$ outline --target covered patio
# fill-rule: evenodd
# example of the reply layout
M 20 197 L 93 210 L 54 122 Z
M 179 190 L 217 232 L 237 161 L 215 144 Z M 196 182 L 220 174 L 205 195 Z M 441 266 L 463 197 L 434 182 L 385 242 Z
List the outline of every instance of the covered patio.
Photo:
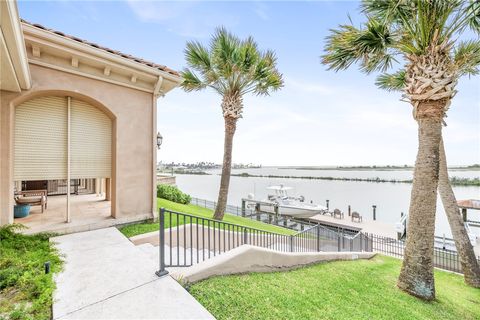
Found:
M 42 214 L 40 206 L 31 206 L 29 217 L 21 218 L 15 218 L 13 223 L 19 223 L 24 225 L 28 228 L 24 231 L 25 233 L 52 232 L 64 233 L 78 231 L 83 231 L 95 229 L 100 226 L 109 225 L 108 221 L 116 221 L 111 216 L 111 202 L 105 200 L 105 196 L 93 194 L 85 194 L 81 195 L 70 195 L 70 205 L 72 218 L 71 223 L 65 225 L 65 214 L 67 199 L 67 195 L 62 195 L 48 196 L 48 208 Z
M 157 99 L 176 87 L 183 81 L 179 73 L 162 65 L 135 57 L 37 24 L 20 21 L 15 1 L 0 2 L 2 11 L 0 60 L 2 68 L 0 86 L 1 99 L 0 104 L 0 224 L 20 223 L 27 226 L 26 233 L 47 232 L 66 233 L 84 231 L 153 218 L 156 212 Z M 97 180 L 82 191 L 75 190 L 81 180 Z M 97 190 L 101 184 L 103 190 Z

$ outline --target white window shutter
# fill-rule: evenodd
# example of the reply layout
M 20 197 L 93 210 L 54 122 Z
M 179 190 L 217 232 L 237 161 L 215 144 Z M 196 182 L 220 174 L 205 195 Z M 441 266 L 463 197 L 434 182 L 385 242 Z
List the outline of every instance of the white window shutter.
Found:
M 44 180 L 67 179 L 67 156 L 66 152 L 67 146 L 67 99 L 64 97 L 40 97 L 42 98 L 33 99 L 23 103 L 15 108 L 14 151 L 14 177 L 15 181 L 26 180 Z
M 86 178 L 107 178 L 111 177 L 111 168 L 112 156 L 111 152 L 112 138 L 112 121 L 107 115 L 97 108 L 85 102 L 72 98 L 71 103 L 70 139 L 71 143 L 70 151 L 71 167 L 71 179 Z

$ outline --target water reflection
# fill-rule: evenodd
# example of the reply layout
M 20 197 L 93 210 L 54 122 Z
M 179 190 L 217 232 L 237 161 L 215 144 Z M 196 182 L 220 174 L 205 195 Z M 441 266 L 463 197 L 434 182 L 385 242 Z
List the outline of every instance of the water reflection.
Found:
M 248 193 L 254 193 L 257 199 L 267 198 L 267 186 L 283 184 L 294 188 L 292 195 L 304 195 L 307 201 L 313 200 L 314 203 L 325 204 L 326 199 L 330 200 L 330 208 L 338 208 L 346 212 L 349 204 L 352 209 L 361 213 L 365 219 L 372 219 L 372 205 L 377 205 L 377 219 L 389 223 L 394 223 L 398 221 L 402 212 L 408 212 L 411 184 L 399 183 L 380 183 L 295 179 L 250 177 L 246 178 L 232 176 L 230 186 L 228 203 L 234 205 L 241 205 L 241 198 L 246 197 Z M 412 178 L 412 172 L 403 170 L 395 171 L 351 171 L 329 170 L 306 170 L 267 168 L 259 169 L 243 169 L 233 170 L 233 174 L 245 172 L 258 175 L 324 176 L 335 177 L 379 178 L 404 180 Z M 196 197 L 211 200 L 216 200 L 220 181 L 219 170 L 211 170 L 212 175 L 177 175 L 177 185 L 184 191 Z M 436 234 L 451 237 L 451 232 L 440 199 L 438 200 L 436 223 Z M 470 187 L 458 186 L 453 188 L 457 199 L 480 199 L 480 187 Z M 478 177 L 479 171 L 452 171 L 449 175 L 460 177 Z M 480 211 L 469 210 L 469 220 L 480 220 Z M 474 231 L 480 234 L 480 229 L 473 227 Z

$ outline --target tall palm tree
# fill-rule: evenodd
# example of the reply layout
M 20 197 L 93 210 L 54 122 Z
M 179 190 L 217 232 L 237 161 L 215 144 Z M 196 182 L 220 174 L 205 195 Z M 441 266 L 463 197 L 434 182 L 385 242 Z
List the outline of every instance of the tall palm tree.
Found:
M 460 258 L 460 261 L 464 275 L 465 282 L 472 287 L 480 288 L 480 266 L 476 258 L 474 250 L 469 238 L 465 225 L 458 206 L 456 198 L 450 183 L 448 174 L 446 156 L 444 148 L 443 139 L 440 143 L 439 156 L 440 154 L 439 182 L 438 189 L 450 226 L 455 243 L 456 248 Z
M 273 91 L 279 90 L 283 85 L 282 75 L 277 69 L 277 60 L 274 52 L 270 50 L 264 52 L 259 50 L 257 44 L 251 36 L 242 41 L 222 27 L 217 29 L 208 47 L 196 41 L 188 42 L 185 51 L 185 57 L 189 68 L 185 68 L 182 73 L 184 80 L 182 87 L 186 92 L 211 88 L 222 97 L 221 106 L 225 124 L 224 153 L 220 188 L 214 218 L 219 220 L 223 219 L 227 202 L 231 168 L 233 136 L 235 132 L 238 119 L 242 117 L 243 107 L 243 95 L 250 93 L 261 95 L 268 95 Z
M 397 286 L 406 292 L 427 300 L 435 299 L 433 264 L 435 216 L 440 162 L 439 146 L 440 146 L 443 119 L 452 99 L 456 92 L 455 87 L 459 77 L 464 74 L 475 74 L 478 70 L 478 50 L 480 43 L 477 39 L 466 42 L 457 41 L 459 36 L 468 28 L 480 33 L 480 3 L 454 0 L 363 0 L 361 8 L 368 21 L 357 28 L 351 23 L 332 30 L 327 40 L 322 62 L 335 71 L 346 69 L 355 63 L 359 63 L 361 70 L 367 73 L 378 71 L 383 73 L 394 66 L 400 67 L 398 71 L 392 74 L 381 74 L 376 83 L 382 89 L 394 89 L 403 91 L 403 99 L 413 106 L 413 116 L 418 125 L 418 150 L 415 167 L 411 196 L 405 255 Z M 476 57 L 472 60 L 464 60 L 466 55 Z

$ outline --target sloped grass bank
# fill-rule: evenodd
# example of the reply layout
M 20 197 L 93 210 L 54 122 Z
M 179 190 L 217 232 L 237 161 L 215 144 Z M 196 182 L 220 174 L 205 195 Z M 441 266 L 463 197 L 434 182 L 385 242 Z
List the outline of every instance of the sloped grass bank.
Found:
M 254 228 L 266 231 L 289 235 L 295 234 L 295 231 L 288 229 L 268 224 L 254 220 L 229 214 L 225 214 L 223 222 L 226 222 L 248 227 Z M 204 218 L 212 218 L 213 214 L 212 210 L 191 204 L 187 205 L 176 203 L 168 200 L 157 198 L 158 209 L 162 207 L 166 209 L 178 212 L 185 213 Z M 130 237 L 141 234 L 158 230 L 159 222 L 144 222 L 125 226 L 119 229 L 125 236 Z M 167 227 L 171 225 L 176 226 L 176 220 L 170 222 L 168 214 L 166 217 L 165 226 Z M 183 223 L 182 219 L 180 219 L 179 224 Z
M 395 286 L 402 261 L 392 258 L 378 255 L 370 260 L 344 261 L 326 263 L 287 272 L 263 273 L 217 277 L 200 282 L 190 287 L 190 293 L 218 319 L 406 319 L 480 319 L 480 290 L 464 285 L 462 276 L 441 271 L 435 271 L 437 300 L 431 303 L 424 302 L 401 291 Z
M 61 270 L 62 262 L 57 251 L 49 241 L 50 234 L 25 235 L 17 233 L 20 225 L 8 225 L 0 229 L 0 319 L 51 319 L 52 296 L 55 286 L 53 279 L 53 274 Z M 44 263 L 50 261 L 51 269 L 50 274 L 45 274 Z

